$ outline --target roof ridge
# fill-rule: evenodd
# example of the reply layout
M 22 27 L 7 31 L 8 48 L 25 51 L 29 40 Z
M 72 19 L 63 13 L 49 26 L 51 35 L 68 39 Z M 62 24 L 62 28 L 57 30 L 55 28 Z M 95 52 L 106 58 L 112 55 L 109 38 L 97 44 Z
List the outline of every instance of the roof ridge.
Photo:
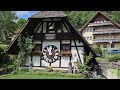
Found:
M 50 17 L 48 18 L 53 17 L 66 17 L 66 15 L 62 12 L 64 11 L 39 11 L 39 12 L 31 16 L 30 18 L 47 18 Z

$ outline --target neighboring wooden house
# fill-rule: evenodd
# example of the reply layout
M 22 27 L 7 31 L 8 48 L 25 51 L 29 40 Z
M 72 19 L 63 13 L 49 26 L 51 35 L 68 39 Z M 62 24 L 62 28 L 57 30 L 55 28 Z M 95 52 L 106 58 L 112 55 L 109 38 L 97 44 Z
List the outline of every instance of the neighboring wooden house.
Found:
M 26 59 L 25 64 L 25 66 L 29 66 L 32 61 L 33 63 L 33 67 L 42 67 L 51 66 L 55 68 L 68 68 L 69 61 L 75 61 L 75 59 L 79 60 L 83 65 L 84 63 L 86 54 L 87 55 L 89 55 L 90 51 L 91 52 L 93 56 L 93 60 L 91 61 L 95 62 L 95 57 L 96 59 L 97 55 L 93 49 L 83 37 L 79 32 L 79 31 L 74 28 L 69 21 L 66 15 L 61 11 L 41 11 L 36 14 L 28 18 L 26 25 L 23 28 L 16 36 L 12 42 L 9 46 L 8 50 L 5 52 L 9 54 L 17 55 L 19 51 L 19 47 L 17 45 L 18 41 L 17 40 L 19 36 L 23 36 L 26 31 L 30 36 L 33 35 L 33 40 L 35 44 L 35 47 L 31 53 Z
M 90 44 L 94 47 L 98 46 L 99 47 L 103 49 L 107 49 L 108 51 L 112 49 L 120 49 L 120 38 L 119 40 L 120 36 L 120 25 L 111 20 L 110 18 L 106 16 L 103 12 L 97 11 L 95 15 L 89 19 L 87 23 L 80 29 L 79 28 L 80 34 L 81 32 L 83 36 L 88 42 Z

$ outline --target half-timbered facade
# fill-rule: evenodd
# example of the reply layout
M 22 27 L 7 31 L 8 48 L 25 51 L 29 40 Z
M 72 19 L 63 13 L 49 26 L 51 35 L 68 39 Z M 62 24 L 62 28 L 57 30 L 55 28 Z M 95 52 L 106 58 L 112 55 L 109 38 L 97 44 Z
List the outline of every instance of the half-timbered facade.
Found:
M 8 54 L 18 54 L 19 48 L 17 45 L 18 41 L 17 40 L 19 36 L 24 36 L 27 31 L 31 37 L 33 34 L 33 42 L 35 43 L 35 47 L 30 54 L 26 59 L 24 64 L 25 66 L 29 66 L 31 62 L 33 63 L 33 67 L 43 67 L 50 66 L 60 68 L 68 68 L 69 61 L 76 61 L 76 60 L 80 61 L 81 64 L 84 64 L 85 56 L 88 55 L 89 55 L 90 51 L 93 55 L 93 61 L 94 61 L 96 56 L 97 56 L 94 50 L 76 29 L 72 26 L 67 17 L 62 11 L 41 11 L 34 15 L 29 18 L 26 24 L 23 28 L 14 39 L 10 45 L 7 51 Z

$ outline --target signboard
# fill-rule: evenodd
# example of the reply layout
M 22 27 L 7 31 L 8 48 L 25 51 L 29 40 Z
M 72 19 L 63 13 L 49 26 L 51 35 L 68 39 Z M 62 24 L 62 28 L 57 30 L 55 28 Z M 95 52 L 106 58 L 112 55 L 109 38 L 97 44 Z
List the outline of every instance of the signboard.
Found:
M 56 39 L 56 34 L 45 34 L 45 39 L 50 40 Z

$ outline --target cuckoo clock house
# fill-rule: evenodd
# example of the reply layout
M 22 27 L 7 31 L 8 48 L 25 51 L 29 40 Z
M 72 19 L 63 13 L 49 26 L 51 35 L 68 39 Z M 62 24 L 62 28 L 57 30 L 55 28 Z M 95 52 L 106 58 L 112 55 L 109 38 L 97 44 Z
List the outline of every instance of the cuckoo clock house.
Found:
M 12 42 L 9 46 L 6 52 L 6 53 L 14 55 L 17 55 L 19 51 L 19 47 L 17 46 L 18 40 L 17 42 L 18 37 L 24 35 L 26 31 L 31 37 L 33 34 L 33 41 L 35 45 L 34 49 L 31 52 L 27 57 L 25 60 L 24 66 L 28 67 L 31 63 L 32 62 L 33 67 L 39 67 L 43 68 L 48 66 L 52 66 L 54 68 L 68 68 L 68 65 L 70 61 L 74 62 L 76 60 L 80 61 L 81 64 L 84 64 L 86 55 L 89 55 L 89 53 L 92 53 L 93 57 L 93 64 L 95 61 L 95 57 L 96 59 L 97 55 L 91 46 L 83 37 L 71 24 L 67 16 L 61 11 L 41 11 L 36 14 L 28 18 L 26 25 L 23 28 L 16 36 Z
M 80 34 L 81 32 L 83 36 L 88 42 L 90 44 L 94 47 L 100 47 L 102 49 L 106 49 L 108 51 L 112 49 L 112 50 L 119 49 L 120 49 L 119 47 L 120 45 L 120 39 L 119 41 L 120 35 L 120 25 L 119 25 L 113 21 L 102 12 L 98 11 L 97 11 L 95 15 L 89 19 L 87 23 L 80 29 Z

